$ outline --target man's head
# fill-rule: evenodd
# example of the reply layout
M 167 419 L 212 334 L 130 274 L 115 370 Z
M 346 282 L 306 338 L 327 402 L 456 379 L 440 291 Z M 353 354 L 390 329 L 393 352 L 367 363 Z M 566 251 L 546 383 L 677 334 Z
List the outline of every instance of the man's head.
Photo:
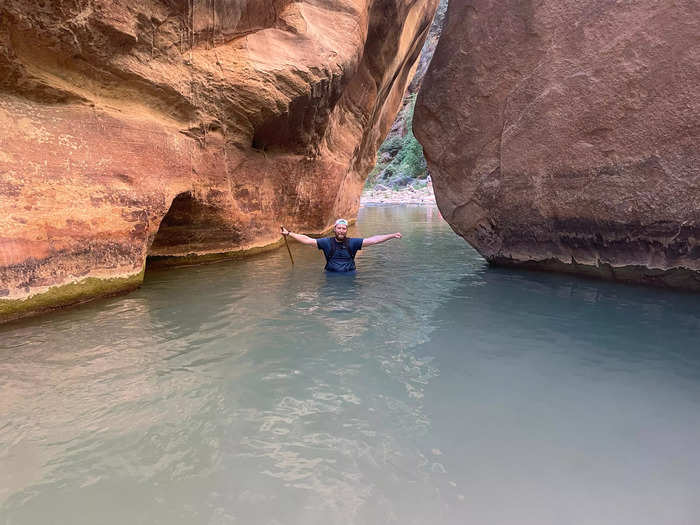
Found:
M 335 237 L 337 241 L 342 242 L 346 239 L 348 224 L 347 220 L 343 219 L 339 219 L 335 221 L 334 231 Z

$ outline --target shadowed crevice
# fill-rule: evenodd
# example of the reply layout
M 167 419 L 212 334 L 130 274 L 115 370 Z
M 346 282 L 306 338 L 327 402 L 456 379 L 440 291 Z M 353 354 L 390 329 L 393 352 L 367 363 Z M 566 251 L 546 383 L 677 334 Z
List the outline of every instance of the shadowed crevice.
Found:
M 182 256 L 207 252 L 216 251 L 217 247 L 223 251 L 229 250 L 241 240 L 241 235 L 238 227 L 227 218 L 226 209 L 222 206 L 217 205 L 216 200 L 217 195 L 210 195 L 208 200 L 202 200 L 193 196 L 192 192 L 184 192 L 177 195 L 174 199 L 169 210 L 163 219 L 148 252 L 148 256 Z

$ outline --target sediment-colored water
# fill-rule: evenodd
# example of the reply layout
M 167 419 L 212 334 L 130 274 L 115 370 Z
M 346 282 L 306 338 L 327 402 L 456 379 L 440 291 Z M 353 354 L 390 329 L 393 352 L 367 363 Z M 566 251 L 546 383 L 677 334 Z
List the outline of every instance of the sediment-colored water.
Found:
M 357 276 L 324 276 L 321 252 L 293 243 L 294 269 L 284 248 L 244 260 L 147 273 L 143 288 L 133 293 L 0 328 L 0 524 L 238 523 L 287 524 L 547 524 L 684 525 L 700 522 L 700 302 L 698 296 L 563 276 L 492 269 L 440 219 L 435 207 L 363 207 L 354 235 L 402 231 L 404 238 L 360 251 Z

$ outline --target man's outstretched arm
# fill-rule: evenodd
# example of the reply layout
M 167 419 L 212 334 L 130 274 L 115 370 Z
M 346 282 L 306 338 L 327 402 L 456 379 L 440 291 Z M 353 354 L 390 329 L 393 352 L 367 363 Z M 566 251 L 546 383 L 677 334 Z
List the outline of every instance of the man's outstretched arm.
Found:
M 400 239 L 402 236 L 400 232 L 395 233 L 382 235 L 378 235 L 363 239 L 362 245 L 363 249 L 364 247 L 382 243 L 395 238 Z
M 316 239 L 310 237 L 305 235 L 291 232 L 282 226 L 281 227 L 281 231 L 282 235 L 289 236 L 293 238 L 299 242 L 306 245 L 310 245 L 317 246 Z

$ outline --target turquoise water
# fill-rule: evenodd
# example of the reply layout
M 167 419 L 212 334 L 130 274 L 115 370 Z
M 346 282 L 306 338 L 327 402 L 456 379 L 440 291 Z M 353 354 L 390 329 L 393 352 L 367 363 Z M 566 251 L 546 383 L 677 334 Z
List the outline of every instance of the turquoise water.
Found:
M 302 524 L 700 524 L 700 300 L 699 296 L 553 275 L 492 269 L 442 221 L 434 207 L 364 207 L 353 236 L 402 231 L 404 238 L 360 251 L 355 278 L 324 276 L 320 251 L 294 243 L 295 268 L 284 249 L 245 260 L 148 273 L 143 288 L 131 294 L 0 328 L 0 524 L 217 524 L 221 523 Z

